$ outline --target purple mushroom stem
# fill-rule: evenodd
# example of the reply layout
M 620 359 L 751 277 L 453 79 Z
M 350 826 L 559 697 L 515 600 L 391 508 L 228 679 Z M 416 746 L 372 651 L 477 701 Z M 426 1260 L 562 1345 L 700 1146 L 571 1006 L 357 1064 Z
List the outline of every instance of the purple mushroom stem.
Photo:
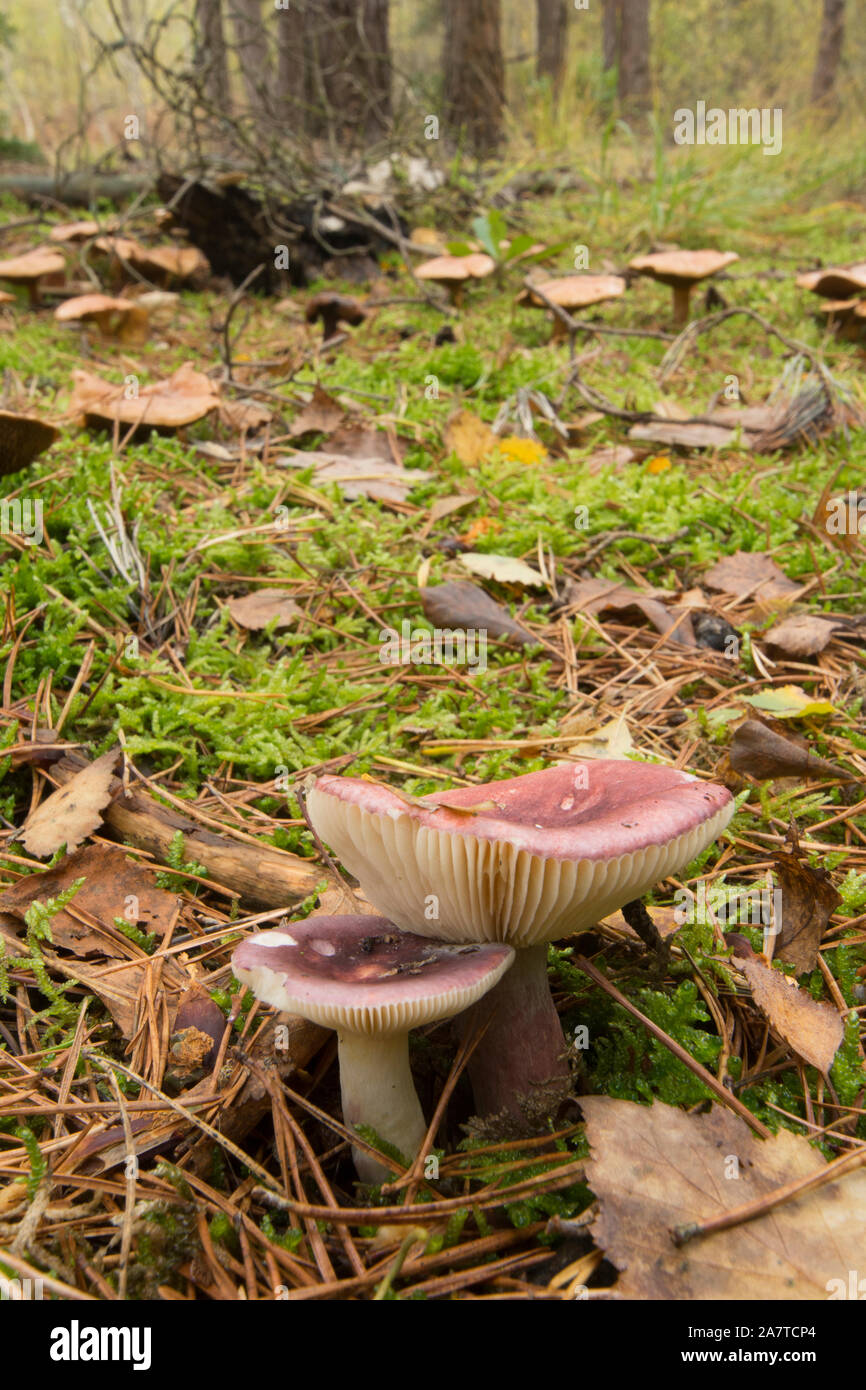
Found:
M 495 988 L 454 1021 L 461 1040 L 471 1036 L 478 1026 L 488 1025 L 471 1056 L 467 1067 L 479 1115 L 506 1113 L 520 1122 L 533 1109 L 533 1098 L 549 1101 L 568 1092 L 570 1073 L 566 1055 L 567 1043 L 551 994 L 547 972 L 547 942 L 515 951 L 515 963 Z

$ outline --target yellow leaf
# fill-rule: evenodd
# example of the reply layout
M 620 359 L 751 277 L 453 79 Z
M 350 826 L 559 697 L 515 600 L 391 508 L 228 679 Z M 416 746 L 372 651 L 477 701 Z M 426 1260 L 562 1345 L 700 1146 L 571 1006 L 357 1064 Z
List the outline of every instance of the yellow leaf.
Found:
M 769 713 L 778 718 L 796 718 L 813 715 L 828 715 L 836 712 L 834 705 L 826 700 L 816 700 L 800 687 L 793 685 L 788 685 L 765 691 L 746 697 L 747 702 L 756 708 Z
M 666 455 L 659 455 L 649 458 L 646 462 L 646 471 L 652 474 L 659 474 L 668 470 L 673 466 L 670 457 Z

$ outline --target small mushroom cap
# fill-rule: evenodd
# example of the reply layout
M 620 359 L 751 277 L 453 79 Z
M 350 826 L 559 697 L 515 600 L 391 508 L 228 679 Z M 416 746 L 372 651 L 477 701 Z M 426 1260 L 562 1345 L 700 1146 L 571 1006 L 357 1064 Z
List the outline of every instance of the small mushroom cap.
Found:
M 866 263 L 860 263 L 847 268 L 827 268 L 801 274 L 796 279 L 796 286 L 832 299 L 846 299 L 866 291 Z
M 16 303 L 16 296 L 6 291 L 0 291 L 0 304 L 12 303 Z
M 472 278 L 484 278 L 495 270 L 495 261 L 488 255 L 481 253 L 473 253 L 463 256 L 454 256 L 446 255 L 437 257 L 419 266 L 415 273 L 419 279 L 426 279 L 441 283 L 457 282 Z
M 495 985 L 513 962 L 514 950 L 504 945 L 457 946 L 400 931 L 387 918 L 356 915 L 315 917 L 248 938 L 235 949 L 232 962 L 234 973 L 256 996 L 276 1008 L 341 1031 L 373 1036 L 407 1031 L 419 1025 L 462 1012 Z
M 673 288 L 684 287 L 713 275 L 739 259 L 737 253 L 705 249 L 694 251 L 680 250 L 656 253 L 635 258 L 629 264 L 630 269 L 651 277 Z
M 55 225 L 49 232 L 49 241 L 60 243 L 73 243 L 82 242 L 98 235 L 100 230 L 98 223 L 90 220 L 81 220 L 73 222 Z
M 622 277 L 610 275 L 573 275 L 539 282 L 538 287 L 551 302 L 567 310 L 582 308 L 620 296 L 626 291 L 626 282 Z M 528 300 L 533 306 L 545 308 L 543 301 L 527 289 L 519 298 Z
M 305 316 L 308 323 L 328 317 L 337 323 L 341 322 L 353 325 L 359 324 L 365 320 L 366 314 L 361 304 L 353 297 L 330 292 L 323 292 L 313 297 L 308 303 Z
M 23 283 L 35 281 L 47 275 L 57 274 L 64 271 L 66 263 L 62 254 L 48 248 L 40 248 L 10 259 L 0 261 L 0 279 Z
M 134 302 L 97 293 L 73 297 L 59 305 L 53 315 L 58 322 L 82 321 L 114 312 L 125 314 L 133 313 L 136 308 Z
M 437 898 L 439 916 L 429 929 L 446 940 L 503 940 L 520 947 L 560 938 L 591 925 L 687 863 L 719 834 L 733 814 L 734 802 L 726 788 L 703 782 L 674 768 L 616 760 L 595 760 L 585 763 L 565 764 L 516 778 L 407 801 L 385 786 L 355 778 L 320 777 L 308 794 L 308 809 L 316 830 L 357 877 L 367 898 L 399 925 L 420 934 L 429 930 L 424 906 L 431 894 Z

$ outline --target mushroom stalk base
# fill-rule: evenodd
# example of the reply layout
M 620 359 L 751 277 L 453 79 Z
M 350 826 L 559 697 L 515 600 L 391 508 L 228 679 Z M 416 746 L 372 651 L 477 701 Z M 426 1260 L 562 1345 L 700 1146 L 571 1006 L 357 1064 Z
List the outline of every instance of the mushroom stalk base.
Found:
M 408 1032 L 375 1038 L 340 1032 L 338 1039 L 343 1119 L 347 1128 L 352 1129 L 359 1125 L 369 1126 L 411 1161 L 420 1150 L 427 1128 L 413 1082 L 409 1063 Z M 366 1183 L 380 1183 L 394 1176 L 392 1171 L 366 1151 L 353 1146 L 353 1156 L 358 1177 Z
M 482 1117 L 504 1112 L 522 1125 L 532 1127 L 556 1109 L 570 1092 L 570 1073 L 566 1057 L 567 1043 L 551 995 L 547 972 L 547 944 L 543 943 L 516 951 L 514 964 L 491 991 L 454 1021 L 461 1039 L 470 1036 L 479 1024 L 490 1023 L 469 1061 L 467 1068 L 472 1085 L 477 1113 Z

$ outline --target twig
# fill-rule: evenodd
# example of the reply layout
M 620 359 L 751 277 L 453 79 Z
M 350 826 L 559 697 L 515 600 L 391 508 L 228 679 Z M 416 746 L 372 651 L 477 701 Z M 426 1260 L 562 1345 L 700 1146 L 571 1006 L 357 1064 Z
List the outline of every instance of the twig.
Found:
M 678 1248 L 695 1238 L 744 1224 L 772 1210 L 793 1198 L 804 1195 L 856 1169 L 866 1163 L 866 1144 L 857 1150 L 845 1154 L 828 1164 L 821 1170 L 806 1177 L 791 1182 L 766 1195 L 704 1222 L 685 1223 L 671 1229 L 671 1239 Z

